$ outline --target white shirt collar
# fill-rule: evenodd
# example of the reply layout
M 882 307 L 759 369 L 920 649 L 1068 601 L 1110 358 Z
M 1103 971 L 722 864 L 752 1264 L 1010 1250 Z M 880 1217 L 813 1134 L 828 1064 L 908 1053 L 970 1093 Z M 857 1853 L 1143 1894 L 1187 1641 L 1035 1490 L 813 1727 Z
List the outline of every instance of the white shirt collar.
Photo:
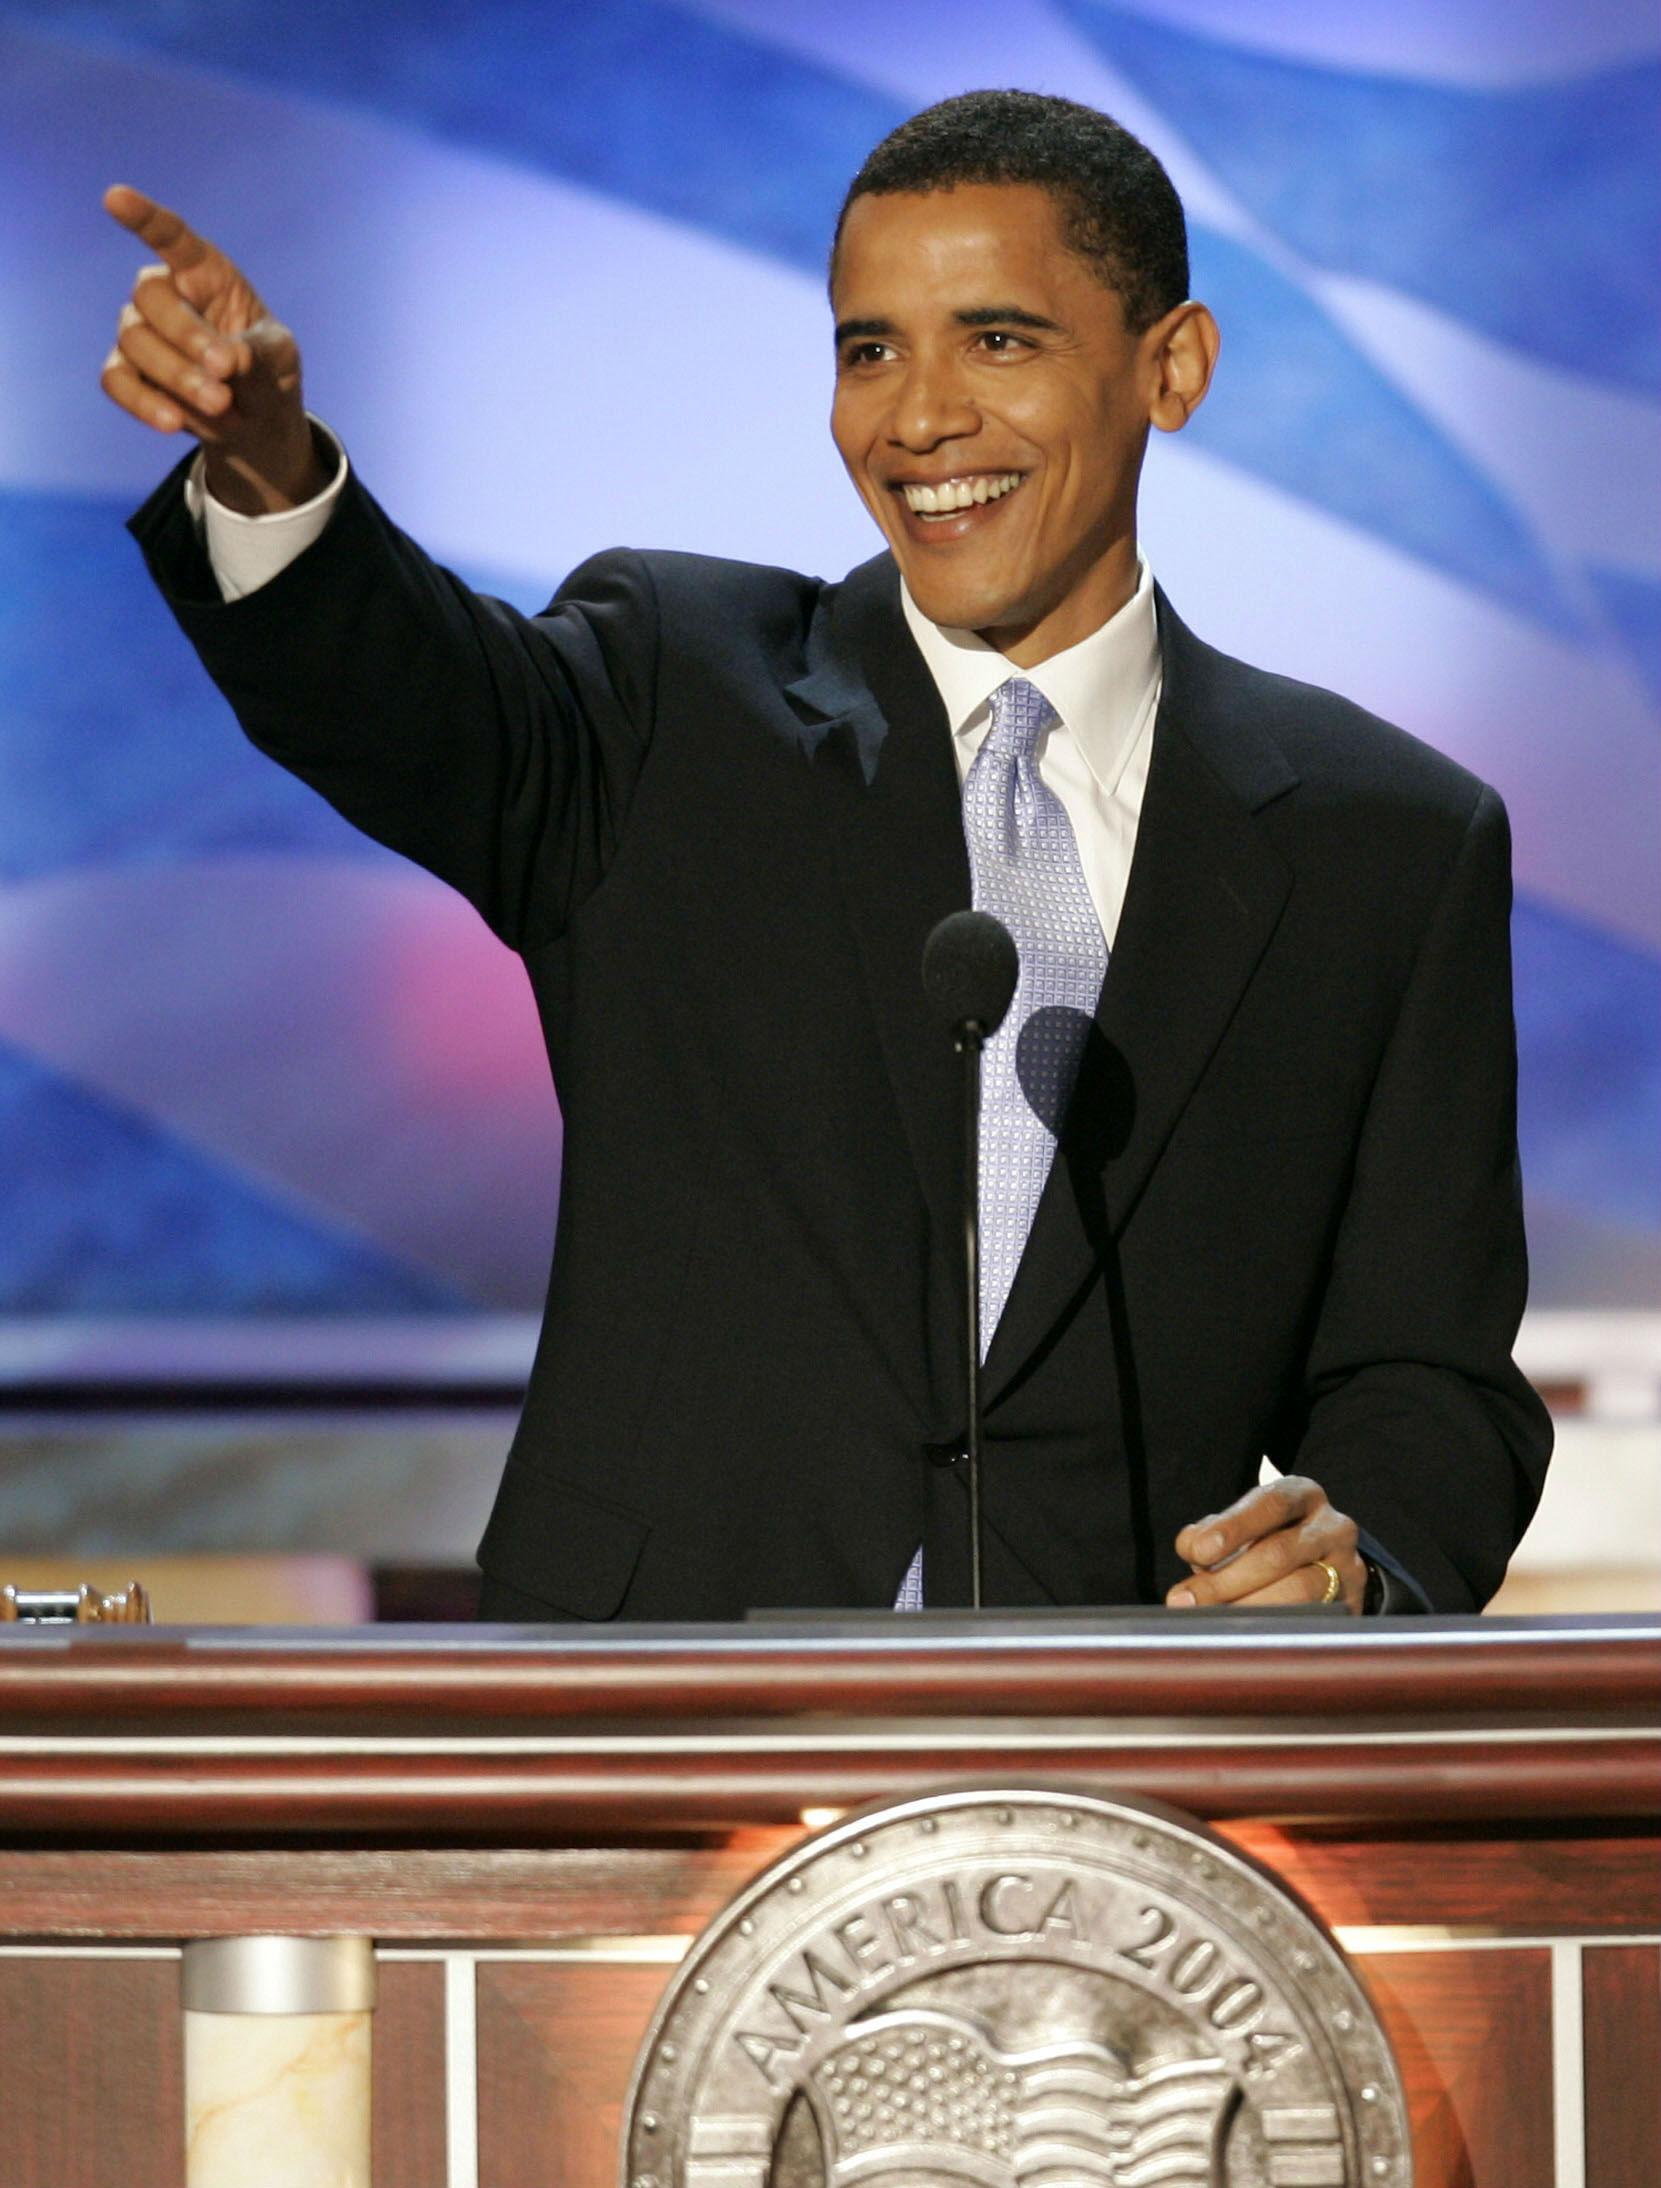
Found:
M 1043 693 L 1066 726 L 1102 790 L 1112 795 L 1160 682 L 1161 663 L 1152 577 L 1147 563 L 1139 558 L 1137 587 L 1129 600 L 1103 625 L 1082 640 L 1029 669 L 1020 669 L 974 632 L 934 624 L 922 615 L 901 579 L 903 614 L 942 697 L 953 736 L 978 744 L 987 727 L 991 694 L 1012 675 L 1024 676 Z

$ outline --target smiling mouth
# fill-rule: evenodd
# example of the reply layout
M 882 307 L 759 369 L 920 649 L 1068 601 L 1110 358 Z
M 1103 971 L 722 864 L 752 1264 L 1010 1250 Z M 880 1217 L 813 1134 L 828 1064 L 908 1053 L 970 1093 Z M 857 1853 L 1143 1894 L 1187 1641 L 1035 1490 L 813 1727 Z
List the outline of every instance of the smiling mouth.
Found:
M 945 522 L 975 508 L 1000 501 L 1016 490 L 1022 482 L 1024 474 L 1012 472 L 999 474 L 982 473 L 964 476 L 932 484 L 901 483 L 897 488 L 908 511 L 924 524 Z

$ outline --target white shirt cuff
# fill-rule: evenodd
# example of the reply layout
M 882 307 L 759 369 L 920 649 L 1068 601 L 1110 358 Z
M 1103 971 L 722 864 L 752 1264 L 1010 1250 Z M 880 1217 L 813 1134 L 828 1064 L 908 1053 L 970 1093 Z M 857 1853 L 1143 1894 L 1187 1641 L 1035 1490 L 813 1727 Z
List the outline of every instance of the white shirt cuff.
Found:
M 313 498 L 287 511 L 251 516 L 233 511 L 215 499 L 205 487 L 205 452 L 199 454 L 185 480 L 186 506 L 202 537 L 221 596 L 227 603 L 246 597 L 275 578 L 324 532 L 330 520 L 348 474 L 348 462 L 339 440 L 315 416 L 310 422 L 334 451 L 338 464 L 332 481 Z

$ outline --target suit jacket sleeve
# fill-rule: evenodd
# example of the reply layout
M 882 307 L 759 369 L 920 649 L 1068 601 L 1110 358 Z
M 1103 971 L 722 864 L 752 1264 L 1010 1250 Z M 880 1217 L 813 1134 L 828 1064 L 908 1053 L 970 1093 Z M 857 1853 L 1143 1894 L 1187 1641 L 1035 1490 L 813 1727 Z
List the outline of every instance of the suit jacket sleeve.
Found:
M 237 602 L 223 602 L 184 501 L 182 465 L 133 518 L 131 527 L 173 613 L 255 744 L 314 787 L 353 823 L 461 889 L 502 939 L 523 950 L 555 938 L 606 872 L 648 751 L 654 711 L 657 613 L 651 578 L 642 558 L 614 552 L 583 565 L 536 618 L 473 592 L 394 527 L 356 479 L 350 477 L 326 532 L 273 581 Z
M 1308 1356 L 1304 1434 L 1289 1463 L 1321 1483 L 1338 1508 L 1366 1515 L 1375 1556 L 1410 1575 L 1436 1610 L 1478 1609 L 1496 1589 L 1537 1501 L 1552 1441 L 1548 1415 L 1510 1357 L 1527 1287 L 1515 1116 L 1516 1065 L 1509 959 L 1510 832 L 1500 800 L 1484 788 L 1427 925 L 1367 1107 L 1347 1203 Z

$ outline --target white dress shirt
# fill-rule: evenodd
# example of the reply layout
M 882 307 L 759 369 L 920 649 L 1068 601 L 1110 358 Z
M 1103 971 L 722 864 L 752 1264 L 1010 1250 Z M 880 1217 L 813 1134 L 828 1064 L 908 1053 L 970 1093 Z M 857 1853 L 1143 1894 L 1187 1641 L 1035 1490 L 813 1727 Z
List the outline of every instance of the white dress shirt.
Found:
M 1145 562 L 1139 562 L 1137 590 L 1110 620 L 1082 640 L 1029 669 L 1020 669 L 973 632 L 935 625 L 923 616 L 902 584 L 902 604 L 907 622 L 944 701 L 961 783 L 965 778 L 990 726 L 990 698 L 1012 675 L 1025 678 L 1040 690 L 1061 719 L 1041 737 L 1037 757 L 1040 778 L 1062 803 L 1074 830 L 1087 887 L 1110 950 L 1117 934 L 1143 800 L 1162 676 L 1152 578 Z
M 935 625 L 923 616 L 902 583 L 902 611 L 945 705 L 960 782 L 965 779 L 990 725 L 990 696 L 1011 675 L 1025 675 L 1048 699 L 1060 719 L 1040 740 L 1039 776 L 1061 801 L 1074 829 L 1087 886 L 1109 948 L 1115 939 L 1136 840 L 1162 678 L 1151 574 L 1141 561 L 1134 594 L 1107 623 L 1081 641 L 1028 670 L 1020 670 L 973 632 Z M 200 458 L 186 483 L 187 506 L 200 526 L 218 587 L 227 602 L 242 598 L 275 578 L 326 529 L 347 476 L 347 458 L 337 439 L 314 420 L 339 457 L 335 478 L 319 494 L 291 511 L 247 517 L 225 507 L 205 490 Z
M 330 483 L 309 501 L 283 512 L 247 516 L 230 509 L 209 494 L 204 483 L 205 453 L 198 456 L 186 478 L 185 493 L 187 510 L 200 529 L 220 595 L 229 603 L 244 597 L 273 580 L 323 533 L 329 522 L 348 475 L 348 462 L 342 445 L 315 416 L 310 422 L 337 454 L 337 469 Z

